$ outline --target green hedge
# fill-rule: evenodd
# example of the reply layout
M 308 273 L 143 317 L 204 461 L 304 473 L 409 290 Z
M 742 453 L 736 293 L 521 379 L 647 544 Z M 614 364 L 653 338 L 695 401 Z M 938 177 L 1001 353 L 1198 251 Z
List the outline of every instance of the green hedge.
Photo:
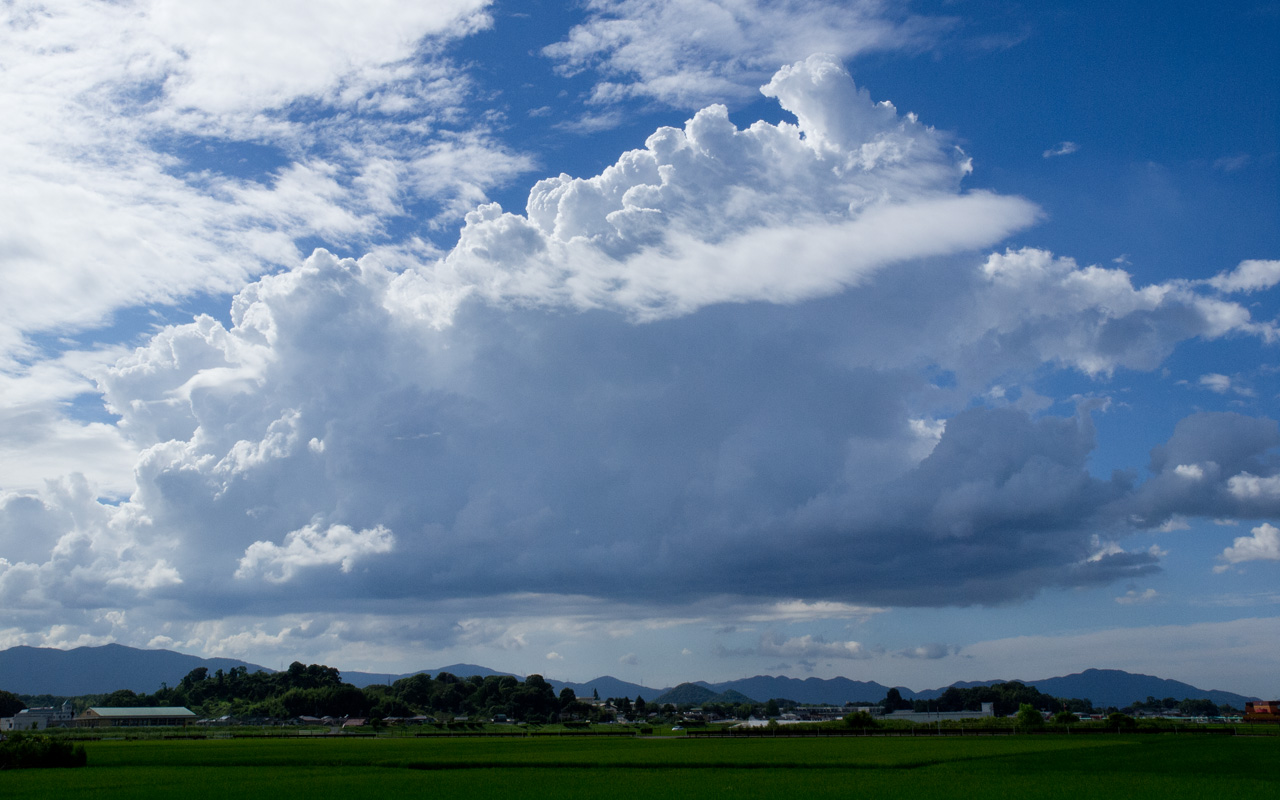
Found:
M 45 735 L 18 733 L 12 733 L 0 742 L 0 770 L 9 769 L 63 767 L 80 767 L 86 764 L 87 758 L 83 745 L 57 740 Z

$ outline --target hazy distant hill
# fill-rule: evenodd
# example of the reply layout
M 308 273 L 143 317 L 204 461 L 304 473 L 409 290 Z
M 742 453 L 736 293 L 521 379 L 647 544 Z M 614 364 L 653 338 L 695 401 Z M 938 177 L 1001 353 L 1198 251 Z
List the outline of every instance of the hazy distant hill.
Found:
M 1158 698 L 1173 697 L 1179 700 L 1187 698 L 1204 699 L 1242 709 L 1246 701 L 1260 699 L 1219 690 L 1206 690 L 1178 681 L 1116 670 L 1089 669 L 1084 672 L 1061 677 L 1021 682 L 1057 697 L 1089 699 L 1098 707 L 1114 706 L 1122 707 L 1151 696 Z M 830 679 L 809 678 L 801 680 L 782 676 L 757 676 L 728 682 L 682 684 L 678 689 L 685 687 L 702 688 L 702 693 L 686 690 L 687 694 L 707 697 L 728 691 L 737 691 L 759 702 L 775 698 L 815 704 L 875 703 L 885 697 L 889 687 L 875 682 L 855 681 L 841 677 Z M 917 692 L 905 687 L 898 687 L 903 699 L 937 699 L 949 686 Z M 952 685 L 961 688 L 988 686 L 1004 680 L 958 682 Z M 707 702 L 706 699 L 669 701 L 660 698 L 660 702 Z
M 676 705 L 687 704 L 698 705 L 709 702 L 717 695 L 717 691 L 695 683 L 683 683 L 666 691 L 654 698 L 655 702 L 662 704 L 670 703 Z
M 342 680 L 360 688 L 377 684 L 384 684 L 389 685 L 397 680 L 419 674 L 428 674 L 434 677 L 442 672 L 447 672 L 461 678 L 475 676 L 486 677 L 496 675 L 511 675 L 523 681 L 523 677 L 512 673 L 497 671 L 482 666 L 470 664 L 454 664 L 448 666 L 432 669 L 419 670 L 411 673 L 395 674 L 388 673 L 340 672 Z
M 602 700 L 612 697 L 627 697 L 634 700 L 638 695 L 646 698 L 646 702 L 653 700 L 662 690 L 620 680 L 611 676 L 603 676 L 583 683 L 566 682 L 548 679 L 548 683 L 552 685 L 558 694 L 565 687 L 571 688 L 577 697 L 588 698 L 592 697 L 593 689 Z
M 1179 681 L 1117 670 L 1090 669 L 1081 673 L 1029 682 L 1042 692 L 1059 697 L 1089 698 L 1095 705 L 1121 707 L 1150 696 L 1159 699 L 1170 697 L 1180 700 L 1186 698 L 1210 700 L 1216 704 L 1227 704 L 1242 710 L 1246 701 L 1261 699 L 1219 690 L 1205 690 Z
M 1218 690 L 1205 690 L 1183 682 L 1119 670 L 1101 669 L 1089 669 L 1082 672 L 1065 676 L 1036 680 L 1020 680 L 1026 685 L 1033 686 L 1043 693 L 1058 697 L 1088 699 L 1097 707 L 1123 707 L 1146 698 L 1207 699 L 1217 704 L 1227 704 L 1242 710 L 1245 702 L 1259 698 Z M 948 687 L 917 692 L 915 699 L 934 699 L 941 695 Z M 952 685 L 962 688 L 985 686 L 1004 681 L 994 680 L 978 682 L 958 682 Z M 903 697 L 909 697 L 904 690 Z
M 244 666 L 251 672 L 270 669 L 238 660 L 222 658 L 205 658 L 164 650 L 145 650 L 114 644 L 95 647 L 82 647 L 69 650 L 20 646 L 0 651 L 0 688 L 18 694 L 46 694 L 66 696 L 112 692 L 121 689 L 150 693 L 160 689 L 162 684 L 175 685 L 192 670 L 204 666 L 212 672 Z
M 758 702 L 757 700 L 733 689 L 730 689 L 716 695 L 712 698 L 712 702 L 721 703 L 731 703 L 735 704 L 754 703 Z
M 676 705 L 687 704 L 698 705 L 710 703 L 723 703 L 738 704 L 759 702 L 757 699 L 731 688 L 719 692 L 705 684 L 697 683 L 684 683 L 666 691 L 654 698 L 654 702 L 661 704 L 672 704 Z
M 173 686 L 192 670 L 202 666 L 214 672 L 244 665 L 250 672 L 270 669 L 234 659 L 198 657 L 165 650 L 145 650 L 114 644 L 65 650 L 20 646 L 0 651 L 0 689 L 20 694 L 82 695 L 123 689 L 151 693 L 165 683 Z M 557 693 L 568 686 L 580 697 L 590 697 L 595 690 L 600 698 L 644 696 L 648 701 L 681 703 L 766 701 L 775 698 L 815 704 L 873 703 L 883 698 L 889 688 L 876 682 L 856 681 L 841 677 L 830 679 L 759 676 L 714 684 L 700 681 L 665 690 L 629 683 L 607 675 L 582 683 L 548 680 Z M 1206 690 L 1178 681 L 1116 670 L 1090 669 L 1078 674 L 1023 682 L 1053 696 L 1089 699 L 1097 706 L 1124 706 L 1148 697 L 1201 698 L 1243 709 L 1245 701 L 1260 699 L 1219 690 Z M 512 674 L 473 664 L 457 664 L 423 671 L 434 676 L 445 671 L 460 677 Z M 343 679 L 359 687 L 389 682 L 418 673 L 399 674 L 343 672 Z M 905 699 L 934 699 L 948 687 L 917 692 L 898 686 Z M 961 688 L 989 685 L 1000 681 L 954 683 Z
M 798 679 L 781 676 L 755 676 L 755 677 L 707 685 L 716 692 L 737 691 L 759 702 L 764 702 L 770 699 L 787 699 L 802 703 L 842 705 L 847 702 L 862 703 L 875 703 L 885 697 L 889 688 L 875 682 L 856 681 L 841 677 L 830 679 L 809 678 Z M 911 699 L 913 695 L 910 690 L 899 688 L 904 698 Z

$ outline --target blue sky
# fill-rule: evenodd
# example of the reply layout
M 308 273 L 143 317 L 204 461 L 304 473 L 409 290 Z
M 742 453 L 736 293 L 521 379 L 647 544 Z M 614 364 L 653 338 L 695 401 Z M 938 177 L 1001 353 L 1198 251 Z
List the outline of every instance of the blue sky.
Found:
M 950 2 L 405 2 L 239 3 L 7 3 L 1 28 L 0 236 L 0 646 L 120 643 L 243 658 L 272 667 L 298 659 L 362 671 L 399 672 L 463 661 L 575 681 L 608 674 L 654 686 L 761 674 L 854 678 L 925 689 L 957 680 L 1048 677 L 1096 666 L 1272 697 L 1280 628 L 1280 367 L 1276 285 L 1280 280 L 1280 4 Z

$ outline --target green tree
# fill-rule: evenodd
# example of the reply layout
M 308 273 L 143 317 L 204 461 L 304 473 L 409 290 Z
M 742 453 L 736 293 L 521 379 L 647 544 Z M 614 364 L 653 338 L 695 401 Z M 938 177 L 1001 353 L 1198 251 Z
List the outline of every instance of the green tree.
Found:
M 1136 721 L 1131 717 L 1122 713 L 1116 712 L 1108 715 L 1107 722 L 1109 727 L 1120 729 L 1128 729 L 1136 727 Z
M 21 701 L 18 697 L 11 692 L 0 690 L 0 717 L 9 717 L 13 716 L 23 709 L 27 708 L 26 704 Z
M 780 716 L 780 711 L 778 703 L 776 699 L 769 699 L 765 705 L 763 714 L 770 719 Z
M 564 687 L 559 694 L 559 704 L 562 709 L 571 705 L 577 702 L 576 692 L 571 687 Z
M 1044 719 L 1040 711 L 1035 708 L 1031 703 L 1023 703 L 1020 706 L 1016 716 L 1016 727 L 1020 730 L 1027 731 L 1038 730 L 1044 726 Z
M 420 710 L 426 710 L 431 708 L 431 700 L 434 684 L 430 676 L 424 673 L 419 673 L 396 681 L 392 686 L 393 690 L 402 701 Z
M 1054 717 L 1053 721 L 1055 725 L 1067 725 L 1074 724 L 1079 722 L 1079 717 L 1070 711 L 1064 710 L 1057 713 Z
M 1219 707 L 1209 699 L 1191 699 L 1189 698 L 1182 700 L 1178 707 L 1179 712 L 1188 716 L 1218 716 L 1220 713 Z
M 145 700 L 145 696 L 140 696 L 131 690 L 125 689 L 114 691 L 99 704 L 104 707 L 136 707 L 146 705 Z
M 902 709 L 908 709 L 912 708 L 912 704 L 903 698 L 898 688 L 894 687 L 889 689 L 885 698 L 881 701 L 881 705 L 887 713 Z

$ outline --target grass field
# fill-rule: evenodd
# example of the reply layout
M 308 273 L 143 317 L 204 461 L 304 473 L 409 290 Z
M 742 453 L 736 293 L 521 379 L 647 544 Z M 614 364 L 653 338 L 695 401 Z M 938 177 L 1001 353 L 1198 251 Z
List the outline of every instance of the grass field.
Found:
M 184 798 L 343 798 L 416 796 L 541 798 L 756 798 L 788 796 L 799 798 L 958 798 L 1263 797 L 1280 795 L 1280 779 L 1273 767 L 1280 755 L 1280 742 L 1273 737 L 1114 736 L 1100 737 L 1032 736 L 963 739 L 707 740 L 671 739 L 535 739 L 513 740 L 453 739 L 110 741 L 88 743 L 89 766 L 81 769 L 0 772 L 0 796 L 7 798 L 53 798 L 88 792 L 95 798 L 179 797 Z

